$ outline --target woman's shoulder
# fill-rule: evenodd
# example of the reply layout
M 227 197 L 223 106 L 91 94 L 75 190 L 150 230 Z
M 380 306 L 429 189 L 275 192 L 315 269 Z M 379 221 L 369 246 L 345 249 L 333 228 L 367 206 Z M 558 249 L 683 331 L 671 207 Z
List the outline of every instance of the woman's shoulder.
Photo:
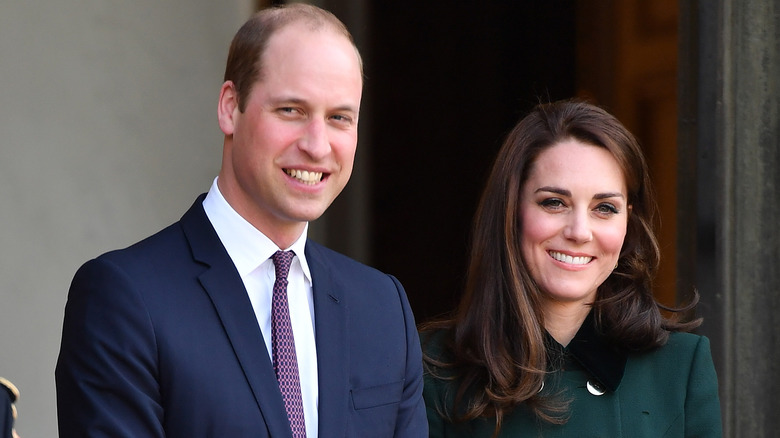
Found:
M 453 350 L 453 330 L 445 326 L 438 326 L 425 328 L 420 331 L 420 336 L 424 365 L 424 376 L 427 385 L 439 386 L 437 385 L 449 386 L 456 375 L 455 353 Z
M 696 334 L 683 332 L 672 332 L 669 336 L 667 342 L 662 346 L 650 351 L 629 356 L 629 363 L 633 363 L 634 366 L 647 366 L 658 369 L 667 368 L 665 369 L 680 368 L 688 370 L 694 367 L 703 360 L 710 363 L 712 362 L 709 339 L 704 336 Z
M 661 348 L 675 353 L 692 352 L 705 348 L 709 351 L 709 341 L 706 336 L 684 332 L 672 332 L 669 336 L 667 343 Z
M 654 350 L 630 356 L 619 391 L 627 395 L 642 394 L 642 397 L 623 397 L 631 407 L 640 407 L 641 412 L 668 412 L 668 418 L 679 418 L 681 422 L 675 422 L 674 426 L 678 428 L 684 427 L 686 432 L 691 431 L 691 436 L 720 436 L 720 413 L 718 397 L 718 380 L 711 354 L 708 338 L 690 333 L 672 332 L 666 344 Z
M 440 436 L 441 430 L 434 432 L 435 429 L 445 427 L 446 419 L 450 418 L 455 401 L 455 395 L 459 383 L 457 366 L 454 362 L 455 353 L 453 349 L 453 329 L 445 325 L 428 325 L 420 329 L 420 342 L 423 352 L 423 378 L 424 382 L 423 389 L 423 396 L 431 429 L 431 436 Z
M 435 359 L 441 359 L 448 355 L 452 337 L 453 330 L 449 327 L 444 325 L 429 325 L 421 327 L 419 333 L 422 350 L 425 356 Z

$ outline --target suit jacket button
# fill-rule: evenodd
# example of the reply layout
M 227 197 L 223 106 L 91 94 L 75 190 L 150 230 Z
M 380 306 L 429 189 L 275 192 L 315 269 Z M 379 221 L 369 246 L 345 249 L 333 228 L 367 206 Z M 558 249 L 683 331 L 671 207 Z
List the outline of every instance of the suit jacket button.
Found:
M 589 393 L 595 396 L 600 396 L 602 395 L 607 391 L 601 383 L 594 379 L 587 380 L 586 386 Z

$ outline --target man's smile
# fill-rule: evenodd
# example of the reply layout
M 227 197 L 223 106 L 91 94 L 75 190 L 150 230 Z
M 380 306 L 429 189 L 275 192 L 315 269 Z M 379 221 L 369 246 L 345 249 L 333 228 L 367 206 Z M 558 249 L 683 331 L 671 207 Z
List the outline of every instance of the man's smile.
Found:
M 304 170 L 296 169 L 284 169 L 285 173 L 294 178 L 305 184 L 312 185 L 317 183 L 321 181 L 323 176 L 323 172 L 312 172 Z

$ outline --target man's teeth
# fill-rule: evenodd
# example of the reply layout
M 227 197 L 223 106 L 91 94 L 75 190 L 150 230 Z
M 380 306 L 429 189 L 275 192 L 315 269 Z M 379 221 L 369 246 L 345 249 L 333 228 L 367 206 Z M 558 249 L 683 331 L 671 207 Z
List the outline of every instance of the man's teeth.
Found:
M 306 184 L 314 184 L 319 182 L 322 180 L 323 172 L 310 172 L 305 170 L 285 169 L 285 172 L 290 176 L 297 179 Z
M 592 257 L 583 256 L 581 257 L 573 257 L 559 252 L 549 251 L 550 256 L 559 261 L 564 263 L 578 265 L 583 265 L 589 263 L 592 259 Z

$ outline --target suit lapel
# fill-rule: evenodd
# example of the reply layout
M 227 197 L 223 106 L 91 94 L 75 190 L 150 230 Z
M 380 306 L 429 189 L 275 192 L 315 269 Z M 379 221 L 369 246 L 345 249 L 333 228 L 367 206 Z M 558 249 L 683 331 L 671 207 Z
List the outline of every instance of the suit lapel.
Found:
M 284 406 L 270 359 L 248 295 L 237 271 L 208 219 L 202 206 L 203 196 L 201 196 L 183 217 L 180 222 L 190 244 L 194 260 L 209 266 L 199 277 L 200 283 L 210 297 L 257 402 L 261 414 L 264 418 L 271 436 L 292 436 Z
M 349 350 L 347 346 L 349 339 L 347 331 L 348 312 L 344 294 L 320 246 L 311 241 L 307 241 L 306 256 L 312 274 L 315 315 L 319 392 L 319 436 L 344 436 L 346 432 L 346 415 L 349 405 L 348 397 L 350 385 L 349 378 Z

